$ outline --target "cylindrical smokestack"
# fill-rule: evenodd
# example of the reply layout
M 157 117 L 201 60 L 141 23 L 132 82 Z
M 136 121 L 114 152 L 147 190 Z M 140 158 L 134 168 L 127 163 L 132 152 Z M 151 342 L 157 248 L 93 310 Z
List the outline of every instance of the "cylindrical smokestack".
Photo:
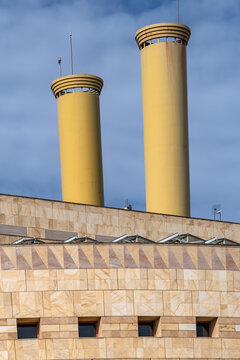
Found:
M 144 128 L 145 170 L 146 192 L 146 205 L 147 211 L 161 213 L 186 216 L 190 216 L 189 162 L 188 145 L 188 124 L 187 91 L 186 52 L 186 47 L 191 33 L 189 27 L 179 24 L 166 23 L 151 25 L 140 29 L 136 34 L 136 40 L 141 51 L 142 81 L 143 114 Z
M 62 77 L 52 82 L 51 88 L 57 100 L 57 105 L 59 129 L 59 135 L 61 166 L 62 190 L 62 197 L 64 201 L 81 203 L 102 206 L 104 205 L 102 162 L 101 139 L 99 97 L 104 82 L 101 78 L 91 75 L 72 75 Z

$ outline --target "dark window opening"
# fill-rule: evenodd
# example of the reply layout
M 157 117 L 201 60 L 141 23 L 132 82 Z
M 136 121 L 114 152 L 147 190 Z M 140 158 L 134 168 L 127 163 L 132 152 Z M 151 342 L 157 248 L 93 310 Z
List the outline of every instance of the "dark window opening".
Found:
M 96 322 L 89 322 L 87 323 L 79 322 L 78 328 L 79 330 L 79 337 L 96 337 Z
M 217 318 L 204 317 L 202 318 L 198 317 L 200 318 L 196 318 L 196 336 L 199 337 L 217 337 L 218 335 L 218 329 L 217 322 Z
M 208 337 L 210 336 L 209 329 L 209 322 L 204 322 L 206 323 L 197 323 L 197 337 Z
M 24 323 L 18 322 L 17 325 L 17 333 L 18 339 L 25 339 L 38 338 L 38 322 L 28 323 Z
M 153 336 L 154 336 L 154 321 L 150 321 L 152 322 L 139 322 L 138 325 L 138 334 L 140 337 Z

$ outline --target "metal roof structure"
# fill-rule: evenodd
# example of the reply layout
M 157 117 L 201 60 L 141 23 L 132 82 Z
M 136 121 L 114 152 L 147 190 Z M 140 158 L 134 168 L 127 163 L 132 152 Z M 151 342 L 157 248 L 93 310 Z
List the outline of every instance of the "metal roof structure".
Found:
M 161 244 L 165 244 L 163 243 L 170 244 L 205 244 L 205 240 L 194 235 L 188 233 L 184 234 L 175 233 L 175 234 L 160 240 L 156 243 Z
M 227 238 L 213 238 L 211 239 L 210 239 L 206 241 L 205 242 L 206 245 L 220 245 L 235 246 L 239 246 L 240 244 L 234 241 Z
M 63 241 L 63 243 L 75 244 L 80 243 L 86 243 L 101 244 L 101 242 L 97 240 L 95 240 L 87 236 L 83 236 L 85 237 L 72 237 L 68 239 Z
M 107 242 L 108 243 L 117 244 L 147 244 L 162 245 L 166 244 L 183 245 L 198 245 L 213 246 L 217 245 L 224 246 L 240 246 L 240 243 L 231 240 L 227 238 L 212 238 L 208 240 L 205 240 L 194 235 L 189 233 L 183 234 L 176 233 L 167 237 L 156 242 L 153 241 L 137 234 L 131 235 L 125 234 L 119 237 Z M 21 238 L 14 241 L 9 245 L 44 245 L 69 244 L 84 244 L 82 243 L 91 244 L 104 244 L 105 242 L 93 239 L 87 236 L 81 237 L 74 236 L 68 239 L 62 241 L 60 240 L 53 242 L 46 239 L 30 238 Z
M 29 245 L 40 244 L 44 244 L 46 243 L 42 240 L 35 238 L 21 238 L 17 240 L 16 240 L 11 244 L 14 245 Z
M 151 240 L 146 238 L 139 235 L 138 234 L 129 236 L 129 235 L 126 234 L 118 238 L 113 240 L 112 243 L 135 243 L 152 244 L 156 244 L 155 242 Z

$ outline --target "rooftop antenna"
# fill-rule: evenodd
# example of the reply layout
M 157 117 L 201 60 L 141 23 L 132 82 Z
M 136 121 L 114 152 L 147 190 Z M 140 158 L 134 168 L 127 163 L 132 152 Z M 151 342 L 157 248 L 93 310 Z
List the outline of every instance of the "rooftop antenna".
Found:
M 177 15 L 178 25 L 179 23 L 179 0 L 177 0 Z
M 219 204 L 215 205 L 212 206 L 212 211 L 214 218 L 214 220 L 217 220 L 217 216 L 219 216 L 219 220 L 221 221 L 222 217 L 222 212 L 221 205 Z
M 222 210 L 219 210 L 215 213 L 219 215 L 219 219 L 221 222 L 222 218 Z
M 125 203 L 124 210 L 132 210 L 132 205 L 128 203 L 128 200 L 125 200 Z
M 72 45 L 72 32 L 70 32 L 70 45 L 71 59 L 71 66 L 72 76 L 73 74 L 73 60 Z
M 59 70 L 60 77 L 62 77 L 62 72 L 61 63 L 62 59 L 60 58 L 62 57 L 58 58 Z

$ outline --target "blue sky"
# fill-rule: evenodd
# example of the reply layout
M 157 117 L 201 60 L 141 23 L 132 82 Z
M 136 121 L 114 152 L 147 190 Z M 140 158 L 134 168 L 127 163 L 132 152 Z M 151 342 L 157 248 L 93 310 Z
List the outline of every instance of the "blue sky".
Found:
M 101 96 L 101 115 L 105 196 L 106 206 L 123 207 L 125 198 L 132 203 L 134 209 L 145 210 L 143 130 L 142 125 L 141 80 L 140 54 L 134 39 L 135 32 L 143 26 L 159 22 L 173 22 L 177 21 L 176 0 L 57 0 L 53 1 L 47 0 L 0 0 L 0 44 L 1 48 L 0 61 L 0 165 L 2 170 L 0 176 L 0 192 L 5 193 L 55 199 L 61 199 L 61 185 L 56 102 L 50 90 L 50 84 L 58 75 L 57 57 L 61 56 L 64 76 L 70 73 L 68 32 L 73 31 L 74 67 L 76 72 L 100 75 L 104 80 L 104 87 Z M 180 0 L 180 21 L 192 28 L 192 34 L 188 47 L 188 90 L 189 112 L 190 168 L 192 217 L 212 218 L 211 208 L 213 204 L 222 204 L 223 220 L 239 222 L 240 216 L 240 103 L 239 98 L 240 76 L 240 2 L 235 0 Z

